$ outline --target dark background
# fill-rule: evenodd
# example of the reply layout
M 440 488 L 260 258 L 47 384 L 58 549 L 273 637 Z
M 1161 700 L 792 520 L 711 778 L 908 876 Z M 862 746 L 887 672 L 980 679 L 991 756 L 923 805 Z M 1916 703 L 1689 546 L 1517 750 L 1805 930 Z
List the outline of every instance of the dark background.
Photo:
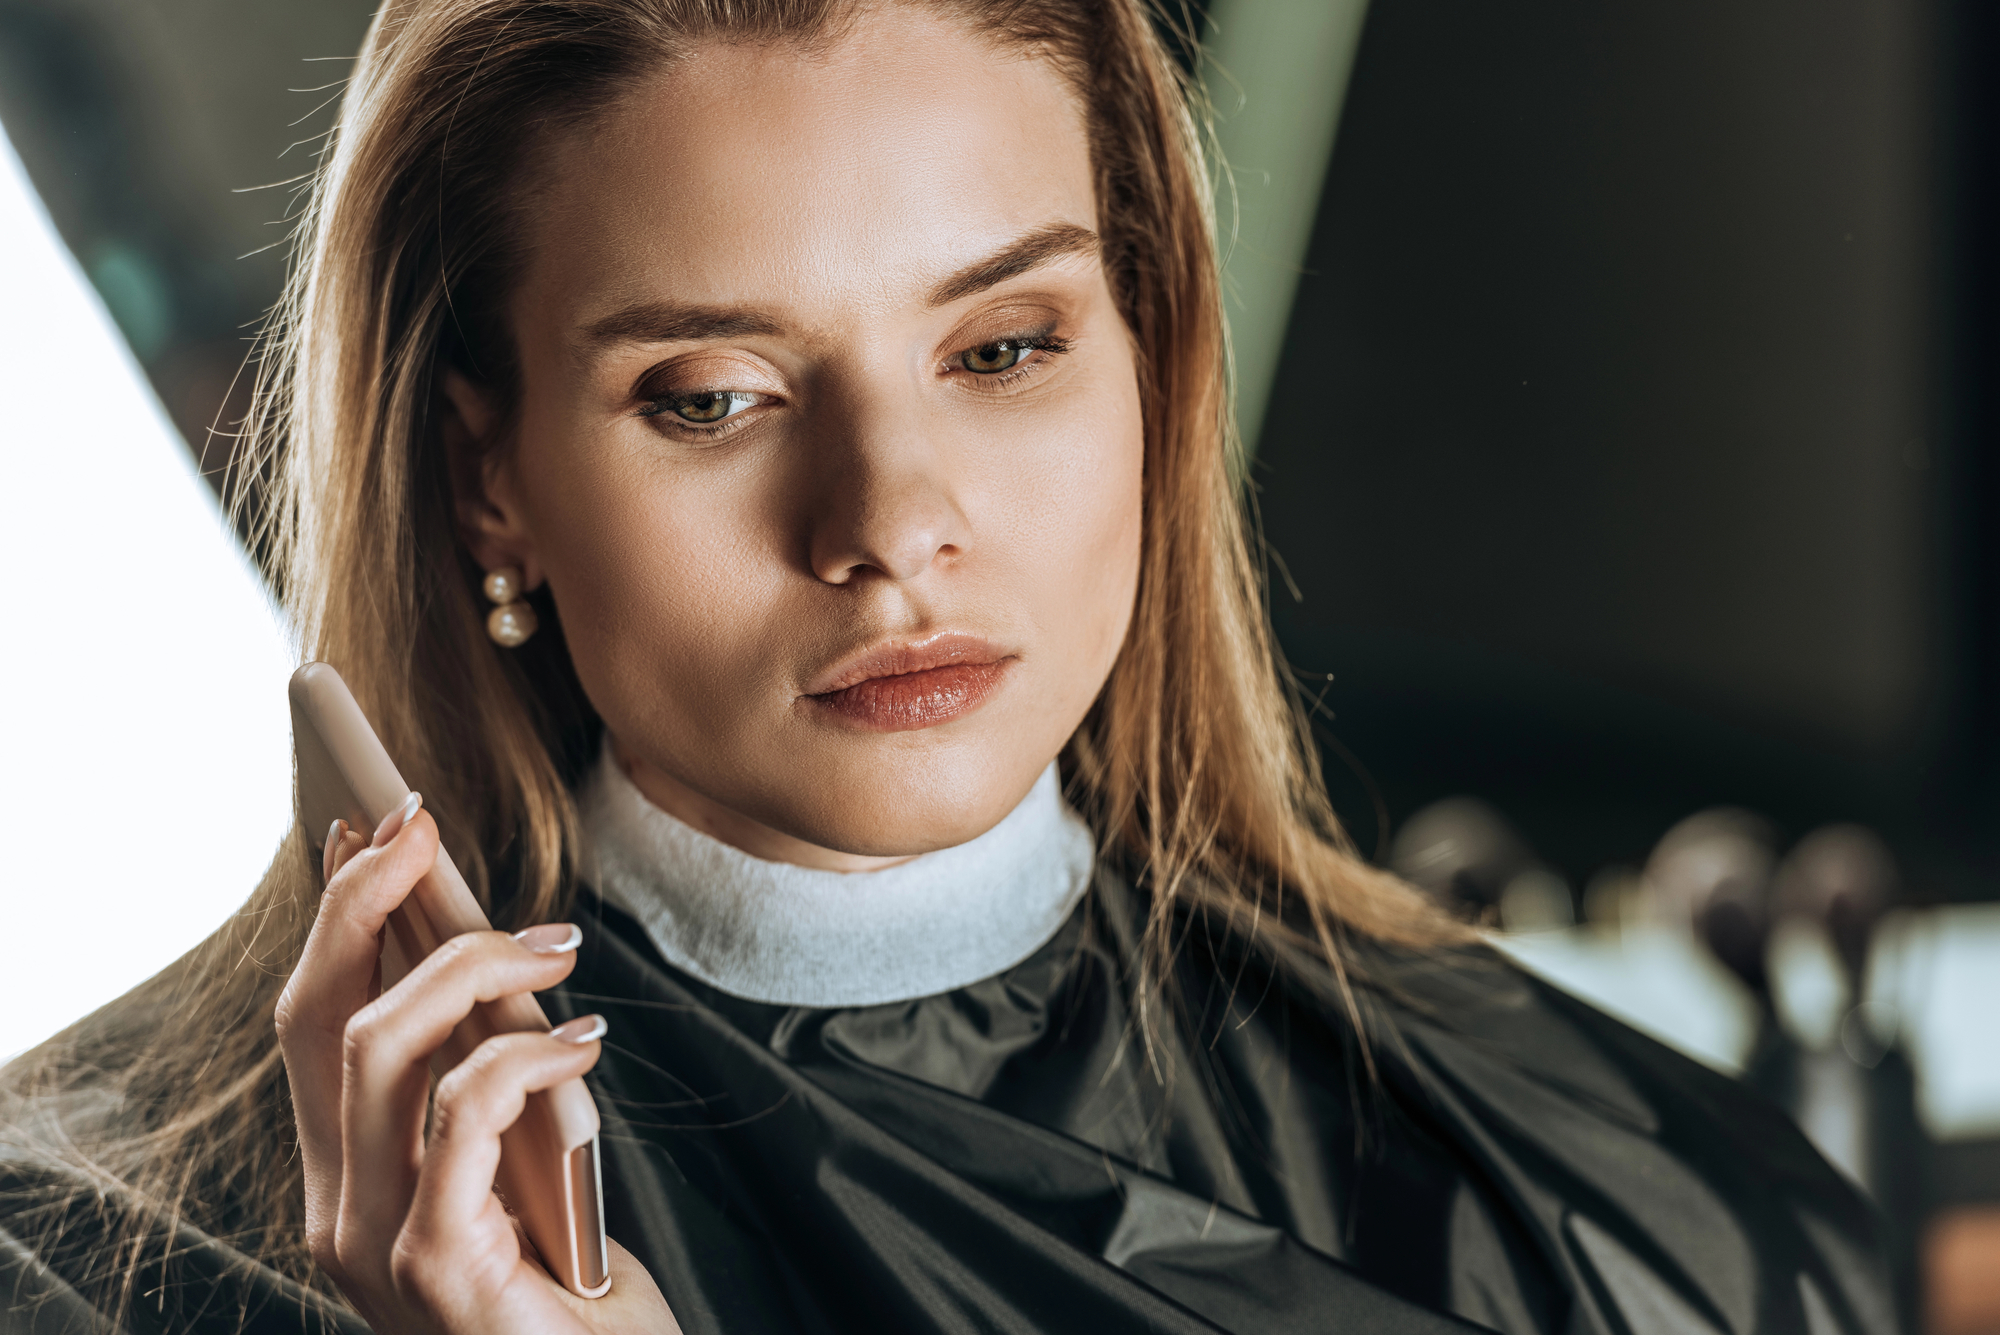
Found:
M 1369 16 L 1253 475 L 1276 569 L 1272 607 L 1288 655 L 1327 712 L 1334 797 L 1367 850 L 1418 806 L 1455 792 L 1486 796 L 1579 888 L 1608 867 L 1639 862 L 1666 826 L 1705 805 L 1743 803 L 1795 834 L 1827 820 L 1861 819 L 1889 835 L 1918 899 L 1988 897 L 2000 881 L 2000 471 L 1994 460 L 1995 6 L 1978 0 L 1659 0 L 1611 6 L 1566 0 L 1376 0 Z M 62 232 L 120 321 L 167 407 L 212 474 L 226 458 L 230 386 L 260 314 L 278 294 L 293 187 L 247 190 L 308 172 L 371 7 L 367 0 L 0 0 L 0 115 Z
M 1920 897 L 1991 895 L 1995 855 L 1997 630 L 1992 316 L 1994 5 L 1853 0 L 1678 0 L 1671 4 L 1380 0 L 1371 8 L 1259 452 L 1262 513 L 1277 558 L 1273 609 L 1293 662 L 1324 685 L 1334 731 L 1360 764 L 1333 763 L 1338 798 L 1364 844 L 1375 831 L 1369 779 L 1394 819 L 1449 791 L 1488 797 L 1576 882 L 1643 855 L 1667 825 L 1701 806 L 1735 802 L 1763 811 L 1794 835 L 1824 820 L 1861 819 L 1890 835 Z

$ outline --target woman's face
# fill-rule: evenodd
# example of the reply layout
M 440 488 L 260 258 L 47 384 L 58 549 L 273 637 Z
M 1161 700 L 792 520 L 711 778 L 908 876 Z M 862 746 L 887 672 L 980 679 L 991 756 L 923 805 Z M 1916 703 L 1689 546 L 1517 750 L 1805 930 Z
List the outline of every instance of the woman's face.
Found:
M 1120 650 L 1134 598 L 1140 545 L 1142 428 L 1133 349 L 1098 259 L 1093 181 L 1082 110 L 1055 69 L 909 7 L 867 12 L 832 50 L 807 55 L 790 45 L 704 45 L 631 94 L 598 126 L 560 142 L 531 218 L 531 259 L 511 309 L 523 380 L 518 435 L 460 509 L 477 558 L 548 580 L 580 678 L 640 786 L 661 806 L 759 856 L 850 869 L 966 841 L 1013 808 L 1081 721 Z M 454 378 L 450 397 L 475 435 L 490 421 L 474 390 Z

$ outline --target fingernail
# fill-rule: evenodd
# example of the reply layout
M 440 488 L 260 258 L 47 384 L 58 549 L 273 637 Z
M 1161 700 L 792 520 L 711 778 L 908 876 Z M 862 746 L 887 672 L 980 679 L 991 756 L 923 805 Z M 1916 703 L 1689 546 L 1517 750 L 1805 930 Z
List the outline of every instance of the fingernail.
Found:
M 412 791 L 400 806 L 386 816 L 378 827 L 373 837 L 372 847 L 380 848 L 393 839 L 421 807 L 421 794 Z
M 577 949 L 583 939 L 580 927 L 573 923 L 552 923 L 535 926 L 514 934 L 512 939 L 534 953 L 550 955 L 565 953 Z
M 608 1024 L 602 1015 L 594 1014 L 570 1020 L 550 1031 L 550 1037 L 567 1044 L 580 1045 L 600 1039 L 608 1032 Z
M 323 847 L 322 864 L 323 880 L 330 880 L 333 873 L 333 866 L 340 841 L 346 831 L 346 821 L 336 818 L 331 825 Z

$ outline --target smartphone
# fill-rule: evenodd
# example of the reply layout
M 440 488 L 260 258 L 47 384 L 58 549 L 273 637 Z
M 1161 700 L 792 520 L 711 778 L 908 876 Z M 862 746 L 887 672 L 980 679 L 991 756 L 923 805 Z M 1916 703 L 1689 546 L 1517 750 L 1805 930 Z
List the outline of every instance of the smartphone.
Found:
M 503 1136 L 496 1187 L 557 1280 L 579 1297 L 598 1298 L 611 1288 L 602 1207 L 598 1109 L 581 1078 L 529 1095 L 522 1116 Z M 336 818 L 367 836 L 410 792 L 339 674 L 326 663 L 312 662 L 294 672 L 289 685 L 296 763 L 298 813 L 308 838 L 320 847 Z M 382 986 L 391 986 L 445 940 L 466 932 L 490 930 L 490 923 L 442 846 L 433 865 L 390 919 L 382 954 Z M 441 1075 L 495 1033 L 549 1031 L 551 1025 L 532 995 L 520 994 L 477 1006 L 432 1061 Z

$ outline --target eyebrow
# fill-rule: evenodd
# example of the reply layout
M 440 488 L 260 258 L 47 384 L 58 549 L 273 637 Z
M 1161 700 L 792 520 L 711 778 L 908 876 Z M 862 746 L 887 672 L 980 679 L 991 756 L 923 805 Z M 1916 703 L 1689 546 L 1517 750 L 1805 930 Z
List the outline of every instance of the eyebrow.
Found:
M 953 303 L 1061 258 L 1082 253 L 1097 253 L 1100 239 L 1093 230 L 1071 223 L 1056 223 L 1043 226 L 1007 244 L 998 251 L 962 269 L 933 286 L 925 303 L 933 308 Z
M 768 313 L 733 307 L 703 306 L 664 301 L 644 301 L 622 308 L 583 327 L 578 339 L 584 349 L 594 351 L 618 344 L 686 342 L 782 334 L 782 324 Z M 926 307 L 935 308 L 956 302 L 1061 258 L 1098 251 L 1099 239 L 1093 230 L 1071 223 L 1054 223 L 1033 230 L 935 284 L 926 296 Z
M 736 338 L 757 335 L 774 335 L 783 331 L 779 322 L 767 314 L 730 307 L 688 305 L 667 301 L 652 301 L 633 304 L 585 326 L 579 339 L 588 350 L 624 343 L 657 343 Z

